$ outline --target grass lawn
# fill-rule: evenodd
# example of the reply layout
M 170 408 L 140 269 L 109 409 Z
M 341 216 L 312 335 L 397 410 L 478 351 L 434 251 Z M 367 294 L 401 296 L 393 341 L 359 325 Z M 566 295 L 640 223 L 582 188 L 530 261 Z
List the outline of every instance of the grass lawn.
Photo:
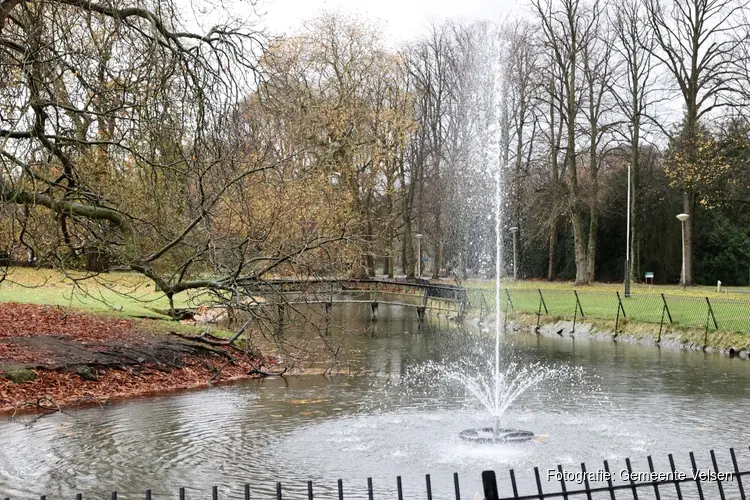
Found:
M 669 324 L 669 317 L 664 309 L 663 293 L 674 325 L 705 328 L 708 318 L 710 329 L 714 329 L 713 318 L 709 319 L 708 296 L 719 330 L 735 332 L 750 333 L 750 295 L 741 293 L 717 293 L 715 288 L 703 287 L 691 287 L 685 290 L 678 286 L 664 286 L 632 285 L 630 298 L 624 298 L 622 284 L 597 284 L 575 288 L 572 283 L 553 283 L 532 281 L 502 282 L 502 310 L 535 314 L 540 310 L 540 290 L 548 316 L 570 318 L 577 314 L 580 319 L 582 308 L 584 317 L 615 321 L 617 316 L 619 304 L 616 291 L 620 293 L 626 317 L 630 321 L 646 323 L 660 323 L 664 311 L 664 322 Z M 495 307 L 494 281 L 473 281 L 465 284 L 469 289 L 469 299 L 473 308 L 477 309 L 485 301 L 489 310 L 493 311 Z M 578 293 L 580 308 L 576 314 L 576 298 L 574 290 Z M 543 305 L 540 312 L 545 316 L 545 309 Z
M 70 272 L 65 273 L 50 269 L 10 268 L 4 281 L 0 283 L 0 303 L 10 301 L 43 305 L 54 305 L 74 308 L 97 313 L 110 313 L 133 316 L 164 317 L 159 311 L 167 311 L 169 303 L 165 295 L 154 290 L 153 283 L 141 276 L 133 273 L 111 273 L 101 274 L 94 277 L 84 273 Z M 186 307 L 191 298 L 185 293 L 175 297 L 175 307 Z

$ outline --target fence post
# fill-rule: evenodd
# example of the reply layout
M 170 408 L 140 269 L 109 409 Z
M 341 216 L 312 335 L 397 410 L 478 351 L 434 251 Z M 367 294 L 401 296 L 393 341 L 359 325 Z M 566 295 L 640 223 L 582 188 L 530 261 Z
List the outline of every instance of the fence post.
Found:
M 626 313 L 618 290 L 616 292 L 618 300 L 618 305 L 616 321 L 615 330 L 615 336 L 613 337 L 613 341 L 617 336 L 619 324 L 619 319 L 620 311 L 622 311 L 623 319 L 627 319 Z
M 489 311 L 489 307 L 487 303 L 486 298 L 483 291 L 480 292 L 481 297 L 480 310 L 480 316 L 479 321 L 481 325 L 484 321 L 485 316 Z
M 670 324 L 674 324 L 672 318 L 667 302 L 663 293 L 660 293 L 661 297 L 663 301 L 663 306 L 660 324 L 659 336 L 658 337 L 657 344 L 660 344 L 661 340 L 662 330 L 664 322 L 664 317 L 665 313 L 667 313 Z
M 325 334 L 328 335 L 330 334 L 331 315 L 331 311 L 333 302 L 332 295 L 328 299 L 324 306 L 325 310 Z
M 740 471 L 738 465 L 734 448 L 730 448 L 730 454 L 732 461 L 735 474 L 737 481 L 740 494 L 741 500 L 746 500 L 746 498 L 741 478 Z
M 704 500 L 703 488 L 701 482 L 700 475 L 698 474 L 699 470 L 697 467 L 693 451 L 689 452 L 689 453 L 693 474 L 696 478 L 695 482 L 696 484 L 696 488 L 699 494 L 700 500 Z
M 545 314 L 549 314 L 548 311 L 546 304 L 544 300 L 543 295 L 541 289 L 538 289 L 539 297 L 540 295 L 540 300 L 539 307 L 537 315 L 537 323 L 535 331 L 537 333 L 539 333 L 540 326 L 540 322 L 541 310 L 544 306 Z
M 674 459 L 672 454 L 670 453 L 668 456 L 671 470 L 674 476 L 675 472 L 676 474 L 676 469 Z M 675 479 L 674 483 L 676 491 L 678 498 L 682 498 L 682 494 L 680 484 L 680 482 L 676 480 Z M 738 478 L 738 483 L 739 481 L 739 476 L 737 476 Z
M 719 470 L 714 450 L 710 450 L 710 455 L 714 471 L 717 473 L 717 477 L 716 481 L 718 488 L 721 500 L 725 500 L 726 498 L 725 496 L 721 478 L 719 474 Z
M 565 500 L 568 500 L 567 487 L 566 487 L 564 470 L 563 469 L 562 465 L 558 464 L 557 468 L 559 473 L 562 493 Z
M 466 311 L 470 306 L 470 303 L 468 298 L 468 294 L 463 294 L 459 306 L 459 311 L 456 320 L 458 323 L 462 323 L 465 317 Z
M 581 470 L 583 474 L 584 478 L 584 484 L 586 491 L 587 489 L 587 500 L 592 500 L 592 498 L 591 494 L 588 490 L 591 488 L 587 472 L 585 463 L 581 462 Z
M 709 298 L 705 297 L 707 305 L 707 315 L 705 332 L 704 337 L 704 343 L 703 348 L 706 349 L 707 345 L 707 337 L 710 321 L 712 318 L 715 330 L 718 330 L 718 326 Z
M 495 472 L 491 470 L 487 471 L 482 471 L 482 479 L 484 494 L 484 500 L 499 500 L 499 496 Z
M 575 298 L 576 298 L 576 302 L 574 314 L 573 330 L 572 331 L 573 335 L 575 333 L 575 329 L 577 318 L 577 313 L 580 308 L 581 316 L 582 318 L 586 318 L 584 312 L 580 303 L 579 297 L 576 290 L 574 290 Z
M 511 469 L 509 471 L 510 479 L 514 497 L 518 497 L 519 496 L 517 484 L 514 471 L 515 470 Z
M 503 332 L 507 332 L 507 325 L 509 313 L 514 313 L 514 308 L 510 294 L 509 289 L 505 288 L 505 294 L 507 298 L 506 305 L 505 313 L 503 316 Z
M 511 312 L 515 312 L 514 306 L 511 299 L 510 293 L 508 288 L 505 289 L 508 303 L 508 307 L 509 307 Z M 508 310 L 508 309 L 506 306 L 506 314 Z

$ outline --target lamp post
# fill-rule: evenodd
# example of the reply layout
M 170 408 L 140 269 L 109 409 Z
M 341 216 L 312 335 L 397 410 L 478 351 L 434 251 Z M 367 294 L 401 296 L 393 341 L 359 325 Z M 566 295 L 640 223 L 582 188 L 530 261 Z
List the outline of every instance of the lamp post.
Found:
M 631 165 L 628 164 L 627 197 L 626 235 L 626 251 L 624 297 L 630 297 L 630 287 L 631 283 L 630 276 L 630 230 L 631 200 Z
M 517 269 L 518 265 L 517 254 L 517 233 L 519 228 L 514 226 L 508 229 L 512 233 L 513 241 L 513 280 L 516 281 L 517 279 Z
M 683 289 L 686 289 L 687 285 L 686 274 L 686 266 L 685 243 L 685 223 L 689 218 L 689 214 L 681 213 L 676 216 L 681 223 L 682 231 L 682 262 L 681 281 L 683 285 Z
M 422 262 L 421 249 L 421 240 L 423 236 L 423 235 L 418 233 L 414 236 L 417 238 L 417 277 L 421 279 L 421 266 Z

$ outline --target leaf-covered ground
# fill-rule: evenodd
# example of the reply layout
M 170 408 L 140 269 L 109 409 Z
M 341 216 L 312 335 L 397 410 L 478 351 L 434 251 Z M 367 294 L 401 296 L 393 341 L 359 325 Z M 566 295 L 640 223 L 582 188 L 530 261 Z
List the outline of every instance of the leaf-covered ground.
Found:
M 30 408 L 53 408 L 81 403 L 93 403 L 151 393 L 205 386 L 209 384 L 251 377 L 249 373 L 263 361 L 268 365 L 272 362 L 227 346 L 208 345 L 171 335 L 149 333 L 149 321 L 125 319 L 74 312 L 58 307 L 11 303 L 0 303 L 0 414 Z M 5 376 L 18 368 L 31 370 L 37 375 L 34 380 L 16 384 Z M 87 380 L 79 373 L 83 369 L 98 380 Z

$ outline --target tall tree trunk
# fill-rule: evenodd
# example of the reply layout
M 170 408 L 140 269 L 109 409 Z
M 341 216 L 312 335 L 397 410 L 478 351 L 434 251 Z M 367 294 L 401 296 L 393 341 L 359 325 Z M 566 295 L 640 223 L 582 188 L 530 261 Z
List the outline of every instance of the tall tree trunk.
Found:
M 586 284 L 587 280 L 586 268 L 587 262 L 586 254 L 587 248 L 583 228 L 583 223 L 581 214 L 575 207 L 571 211 L 571 220 L 573 229 L 575 262 L 576 272 L 575 284 L 577 285 Z
M 587 261 L 586 264 L 586 282 L 591 284 L 595 279 L 596 249 L 599 220 L 598 207 L 592 207 L 590 213 L 588 244 L 586 254 Z
M 595 279 L 596 249 L 597 243 L 599 219 L 598 200 L 598 165 L 599 159 L 597 150 L 599 138 L 598 124 L 596 122 L 597 118 L 594 110 L 593 99 L 593 89 L 590 84 L 590 106 L 591 146 L 589 168 L 589 174 L 591 182 L 591 190 L 589 204 L 589 223 L 588 242 L 586 252 L 586 283 L 592 283 Z
M 374 244 L 375 240 L 373 226 L 372 218 L 368 210 L 367 229 L 367 253 L 366 257 L 367 273 L 369 277 L 376 277 L 375 265 Z
M 556 218 L 552 222 L 549 233 L 548 254 L 548 266 L 547 277 L 548 281 L 553 281 L 556 277 L 557 242 L 558 234 L 558 222 Z
M 689 214 L 690 217 L 685 222 L 685 281 L 688 285 L 694 285 L 693 272 L 693 232 L 695 216 L 695 209 L 694 211 L 696 195 L 694 191 L 686 190 L 683 194 L 683 207 L 684 213 Z
M 640 282 L 641 271 L 640 254 L 640 228 L 638 214 L 638 196 L 639 188 L 638 184 L 640 165 L 639 132 L 639 120 L 635 119 L 633 137 L 631 144 L 631 162 L 630 181 L 631 187 L 630 208 L 630 266 L 629 266 L 631 281 Z
M 394 189 L 394 172 L 389 169 L 388 184 L 386 191 L 386 208 L 387 208 L 385 253 L 386 252 L 384 267 L 384 272 L 389 278 L 393 278 L 394 274 L 394 246 L 395 230 L 394 226 L 395 222 L 394 211 L 393 193 Z
M 408 218 L 404 218 L 404 229 L 402 247 L 403 270 L 407 277 L 408 278 L 415 278 L 415 263 L 413 241 L 411 220 Z
M 399 158 L 399 173 L 401 186 L 406 190 L 402 198 L 403 239 L 402 240 L 402 263 L 404 274 L 409 278 L 414 278 L 415 272 L 415 264 L 413 242 L 412 215 L 417 184 L 419 178 L 418 171 L 415 177 L 416 162 L 413 164 L 411 173 L 413 178 L 407 183 L 404 155 L 403 151 Z
M 442 266 L 443 249 L 442 232 L 442 207 L 440 202 L 438 201 L 435 206 L 435 224 L 433 238 L 433 256 L 432 263 L 433 267 L 432 274 L 432 279 L 438 279 L 441 266 Z

